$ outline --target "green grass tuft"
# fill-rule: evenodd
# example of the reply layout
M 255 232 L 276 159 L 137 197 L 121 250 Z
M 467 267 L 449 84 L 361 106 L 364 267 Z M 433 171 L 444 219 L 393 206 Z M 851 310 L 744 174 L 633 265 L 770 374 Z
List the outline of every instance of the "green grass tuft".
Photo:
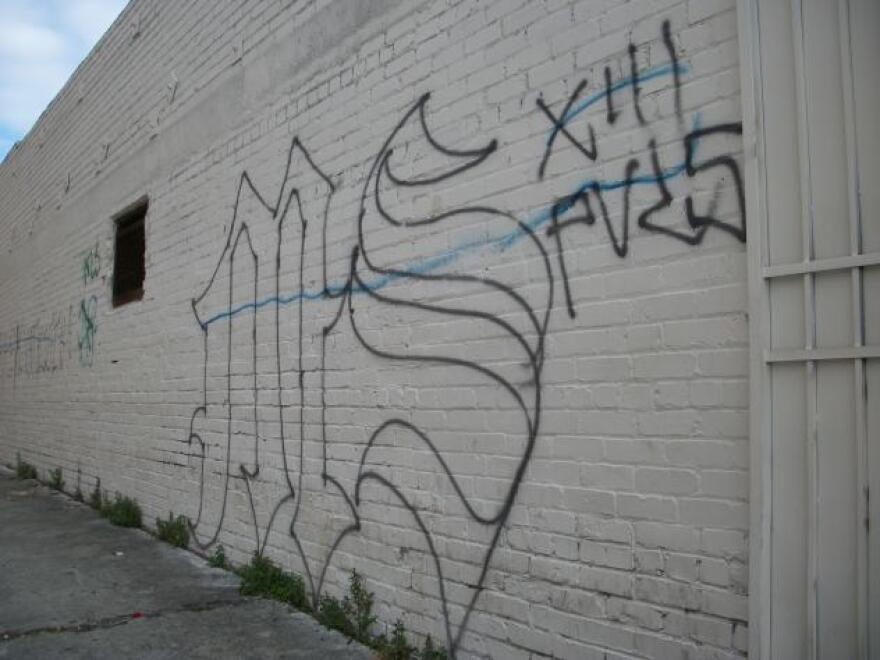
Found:
M 447 660 L 447 652 L 441 647 L 436 647 L 430 634 L 425 638 L 425 643 L 419 655 L 419 660 Z
M 348 593 L 341 601 L 328 595 L 322 596 L 315 612 L 310 609 L 303 578 L 297 575 L 285 572 L 268 558 L 255 554 L 249 564 L 235 569 L 242 580 L 240 589 L 241 595 L 266 597 L 286 603 L 314 615 L 320 623 L 345 635 L 375 650 L 379 660 L 446 660 L 448 653 L 441 647 L 436 647 L 431 637 L 427 637 L 421 650 L 409 644 L 403 623 L 398 619 L 389 637 L 382 635 L 375 637 L 371 634 L 371 629 L 378 619 L 373 615 L 374 595 L 367 590 L 362 576 L 353 570 L 349 579 Z M 223 568 L 229 567 L 222 545 L 218 545 L 214 554 L 207 558 L 210 565 Z
M 379 660 L 410 660 L 417 651 L 417 649 L 409 644 L 406 635 L 405 628 L 402 622 L 399 620 L 395 623 L 390 640 L 383 635 L 377 638 L 375 646 Z
M 57 467 L 57 468 L 49 472 L 49 479 L 48 484 L 51 489 L 58 491 L 63 491 L 65 483 L 62 476 L 62 467 Z
M 213 553 L 207 559 L 209 565 L 216 568 L 221 568 L 226 570 L 230 570 L 230 565 L 226 557 L 222 544 L 218 544 Z
M 33 465 L 21 459 L 20 453 L 17 453 L 16 458 L 16 474 L 17 478 L 22 480 L 29 479 L 37 479 L 37 470 Z
M 374 598 L 372 593 L 366 590 L 362 576 L 353 569 L 349 581 L 349 593 L 343 600 L 343 608 L 352 624 L 353 634 L 354 639 L 366 644 L 370 643 L 371 637 L 370 629 L 377 619 L 372 613 Z
M 129 497 L 117 494 L 111 504 L 106 498 L 102 504 L 101 512 L 114 525 L 125 527 L 132 527 L 137 528 L 141 527 L 141 511 L 139 506 L 135 500 Z
M 91 492 L 88 504 L 94 509 L 99 512 L 102 510 L 103 502 L 100 478 L 97 478 L 94 490 Z
M 341 602 L 334 598 L 326 595 L 321 598 L 317 618 L 325 625 L 342 633 L 349 637 L 367 645 L 371 645 L 375 642 L 369 630 L 376 621 L 376 617 L 372 614 L 373 602 L 373 595 L 365 588 L 363 578 L 353 569 L 349 582 L 349 592 Z
M 286 573 L 269 559 L 255 554 L 251 562 L 240 568 L 238 572 L 242 579 L 240 590 L 243 596 L 263 596 L 289 604 L 301 610 L 309 610 L 303 579 L 299 576 Z
M 343 606 L 339 600 L 327 595 L 321 597 L 317 614 L 318 620 L 325 626 L 338 631 L 350 638 L 354 636 L 353 627 Z
M 189 532 L 186 518 L 182 514 L 175 517 L 169 511 L 169 517 L 167 521 L 156 518 L 156 526 L 158 538 L 176 547 L 185 548 L 189 545 Z

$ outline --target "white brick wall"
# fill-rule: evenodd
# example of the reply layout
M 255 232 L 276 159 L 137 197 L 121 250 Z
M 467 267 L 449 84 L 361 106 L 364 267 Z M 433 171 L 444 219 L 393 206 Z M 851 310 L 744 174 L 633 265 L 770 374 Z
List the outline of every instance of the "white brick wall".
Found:
M 69 487 L 89 491 L 96 482 L 139 499 L 149 519 L 173 511 L 191 516 L 201 543 L 215 536 L 234 560 L 243 561 L 260 546 L 288 569 L 311 576 L 314 589 L 338 595 L 352 567 L 365 574 L 383 625 L 402 619 L 417 641 L 429 633 L 464 657 L 728 658 L 745 654 L 747 615 L 747 373 L 745 263 L 737 196 L 739 92 L 734 2 L 565 0 L 477 2 L 165 2 L 134 0 L 0 171 L 0 460 L 13 463 L 17 453 L 44 471 L 61 466 Z M 148 194 L 146 294 L 141 302 L 112 308 L 113 214 Z M 538 172 L 553 126 L 538 100 L 557 118 L 585 80 L 565 129 L 589 153 L 594 131 L 597 157 L 590 159 L 562 132 L 556 133 L 543 177 Z M 297 189 L 287 214 L 273 217 L 246 188 L 233 222 L 236 193 L 243 171 L 269 204 Z M 241 241 L 233 263 L 222 259 L 228 236 L 246 224 L 258 267 Z M 416 110 L 396 134 L 395 127 L 428 91 L 423 117 L 434 141 L 463 154 L 444 153 L 430 144 Z M 652 161 L 652 141 L 670 204 L 638 219 L 663 197 Z M 214 285 L 196 308 L 203 319 L 218 316 L 203 333 L 192 307 L 218 267 Z M 431 224 L 394 226 L 382 218 L 382 209 L 400 219 L 440 218 Z M 697 215 L 713 218 L 705 231 L 688 226 L 687 199 Z M 701 130 L 690 169 L 686 167 L 686 134 Z M 549 230 L 554 203 L 561 202 L 559 242 Z M 285 164 L 294 136 L 309 153 L 296 146 L 286 185 Z M 664 21 L 679 65 L 677 90 Z M 95 278 L 83 274 L 85 259 L 101 265 Z M 398 179 L 440 179 L 419 185 L 395 185 Z M 632 76 L 633 60 L 639 77 L 638 114 Z M 607 113 L 606 66 L 615 120 Z M 585 190 L 593 217 L 575 196 Z

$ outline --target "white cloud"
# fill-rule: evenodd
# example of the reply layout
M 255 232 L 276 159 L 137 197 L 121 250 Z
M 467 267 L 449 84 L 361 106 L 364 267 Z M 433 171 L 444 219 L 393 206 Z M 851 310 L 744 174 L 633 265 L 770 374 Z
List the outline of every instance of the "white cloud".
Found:
M 22 21 L 0 22 L 0 57 L 14 61 L 25 62 L 29 60 L 37 61 L 56 60 L 66 56 L 67 45 L 62 35 L 44 26 L 31 24 Z
M 14 141 L 22 138 L 112 22 L 126 4 L 126 0 L 1 0 L 0 5 L 0 159 Z
M 89 48 L 96 43 L 120 12 L 126 2 L 117 0 L 78 0 L 74 2 L 67 2 L 63 3 L 64 20 L 69 27 L 72 35 L 76 36 L 81 42 Z

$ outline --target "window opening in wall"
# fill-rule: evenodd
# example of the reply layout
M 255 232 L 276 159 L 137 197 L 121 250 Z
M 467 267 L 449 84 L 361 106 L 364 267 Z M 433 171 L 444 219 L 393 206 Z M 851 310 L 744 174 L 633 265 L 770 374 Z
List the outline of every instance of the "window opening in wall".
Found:
M 145 273 L 145 228 L 144 223 L 148 207 L 148 199 L 143 199 L 115 218 L 115 239 L 113 285 L 113 306 L 116 307 L 142 298 Z

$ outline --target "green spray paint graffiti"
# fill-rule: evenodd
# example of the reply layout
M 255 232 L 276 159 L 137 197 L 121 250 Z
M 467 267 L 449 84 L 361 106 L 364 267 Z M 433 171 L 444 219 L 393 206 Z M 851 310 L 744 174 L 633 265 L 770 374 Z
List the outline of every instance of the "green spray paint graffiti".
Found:
M 89 367 L 93 365 L 95 346 L 95 337 L 97 329 L 96 319 L 97 315 L 97 297 L 93 293 L 91 296 L 80 301 L 79 314 L 79 333 L 77 341 L 80 365 Z M 83 254 L 81 265 L 81 272 L 84 287 L 99 277 L 101 269 L 101 257 L 97 239 L 94 245 Z
M 84 253 L 82 260 L 81 269 L 83 284 L 85 285 L 97 278 L 99 276 L 101 268 L 101 259 L 98 242 L 96 241 L 95 245 Z
M 15 388 L 17 376 L 32 376 L 58 372 L 74 364 L 77 350 L 81 367 L 93 367 L 96 346 L 98 294 L 84 293 L 78 304 L 72 303 L 65 309 L 52 312 L 49 318 L 40 318 L 32 322 L 17 324 L 14 330 L 0 331 L 0 378 L 10 374 Z M 78 263 L 84 288 L 96 288 L 87 286 L 100 276 L 102 265 L 100 242 L 96 240 L 94 245 L 81 253 Z M 76 321 L 77 315 L 79 320 L 78 327 Z
M 96 319 L 97 313 L 97 297 L 93 294 L 89 298 L 80 300 L 79 319 L 80 323 L 78 340 L 79 356 L 81 366 L 92 366 L 94 357 L 95 343 L 95 337 L 97 329 Z

